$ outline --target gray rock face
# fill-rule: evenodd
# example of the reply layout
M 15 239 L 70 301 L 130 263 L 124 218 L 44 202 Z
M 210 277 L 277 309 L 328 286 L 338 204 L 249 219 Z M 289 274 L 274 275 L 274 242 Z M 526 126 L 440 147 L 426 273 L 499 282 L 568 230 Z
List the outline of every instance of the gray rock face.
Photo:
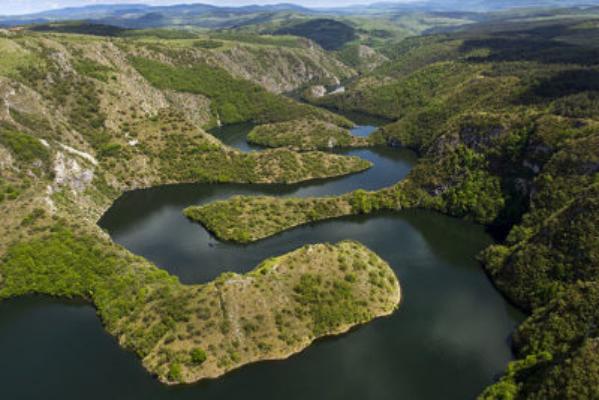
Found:
M 94 177 L 94 173 L 92 169 L 84 168 L 76 159 L 67 157 L 63 152 L 58 152 L 54 162 L 54 175 L 55 173 L 54 185 L 56 188 L 67 187 L 76 192 L 79 193 L 83 192 L 91 183 Z
M 310 89 L 310 96 L 314 98 L 320 98 L 324 97 L 327 93 L 327 89 L 324 86 L 320 85 L 315 85 L 317 86 L 312 86 Z

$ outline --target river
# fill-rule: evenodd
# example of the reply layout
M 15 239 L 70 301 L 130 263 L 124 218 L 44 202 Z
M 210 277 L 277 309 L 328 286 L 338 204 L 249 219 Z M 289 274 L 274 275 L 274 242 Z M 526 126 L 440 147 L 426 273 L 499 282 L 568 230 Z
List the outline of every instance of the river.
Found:
M 316 399 L 394 400 L 399 399 L 472 399 L 501 373 L 512 357 L 508 341 L 510 333 L 522 319 L 522 315 L 507 303 L 494 288 L 475 259 L 477 253 L 493 241 L 483 227 L 431 212 L 413 210 L 339 219 L 300 227 L 247 246 L 220 242 L 199 225 L 188 221 L 180 212 L 187 206 L 229 197 L 235 194 L 262 194 L 292 196 L 314 196 L 339 194 L 359 188 L 376 189 L 390 185 L 404 178 L 417 160 L 410 151 L 386 148 L 344 151 L 370 160 L 375 165 L 370 170 L 346 177 L 294 185 L 173 185 L 126 193 L 114 203 L 99 223 L 117 243 L 149 259 L 187 283 L 207 282 L 225 271 L 246 272 L 268 257 L 285 253 L 305 244 L 355 239 L 374 250 L 394 268 L 400 280 L 403 297 L 400 309 L 390 317 L 376 320 L 342 336 L 320 340 L 303 352 L 284 361 L 260 363 L 243 367 L 218 379 L 185 386 L 168 387 L 159 383 L 145 371 L 136 357 L 118 347 L 116 341 L 105 332 L 92 307 L 83 303 L 38 297 L 26 297 L 0 303 L 0 386 L 5 399 L 105 400 L 110 399 L 204 400 L 221 399 L 299 400 Z M 258 151 L 244 141 L 250 126 L 227 127 L 215 133 L 223 141 L 244 151 Z M 373 127 L 359 126 L 354 134 L 367 134 Z

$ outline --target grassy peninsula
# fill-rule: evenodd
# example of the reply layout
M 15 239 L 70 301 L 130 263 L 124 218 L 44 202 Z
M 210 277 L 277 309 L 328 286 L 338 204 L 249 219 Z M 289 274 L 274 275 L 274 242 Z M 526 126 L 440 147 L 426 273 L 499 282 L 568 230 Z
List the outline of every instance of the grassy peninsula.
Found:
M 65 221 L 59 221 L 36 238 L 13 246 L 4 257 L 1 273 L 0 299 L 31 293 L 84 298 L 94 304 L 106 328 L 124 347 L 133 351 L 143 360 L 144 367 L 165 383 L 189 383 L 206 378 L 214 378 L 248 363 L 265 360 L 286 358 L 308 346 L 316 338 L 345 332 L 355 325 L 392 313 L 399 305 L 400 291 L 398 280 L 390 266 L 362 245 L 354 242 L 305 246 L 285 255 L 268 259 L 245 275 L 225 273 L 214 281 L 203 285 L 183 285 L 174 277 L 106 240 L 93 235 L 79 233 Z
M 381 210 L 398 210 L 414 207 L 432 206 L 434 201 L 423 193 L 418 193 L 403 182 L 391 188 L 371 192 L 359 190 L 340 196 L 308 198 L 285 198 L 265 196 L 236 196 L 227 200 L 217 201 L 201 206 L 191 206 L 184 210 L 184 214 L 190 219 L 200 223 L 222 240 L 247 243 L 266 238 L 300 225 L 350 215 L 367 214 Z

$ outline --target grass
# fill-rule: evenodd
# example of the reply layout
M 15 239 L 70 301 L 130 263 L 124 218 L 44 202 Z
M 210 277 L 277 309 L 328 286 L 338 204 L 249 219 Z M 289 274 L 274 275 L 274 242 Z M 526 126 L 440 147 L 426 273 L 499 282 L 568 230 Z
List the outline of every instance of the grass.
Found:
M 50 161 L 50 152 L 38 139 L 27 134 L 14 130 L 9 127 L 4 127 L 0 126 L 0 144 L 9 149 L 14 156 L 17 162 L 24 164 L 34 164 L 37 160 L 40 164 L 38 168 L 46 167 Z
M 0 178 L 0 205 L 5 201 L 9 201 L 17 199 L 21 193 L 23 189 L 23 182 L 18 186 L 4 180 L 4 179 Z
M 13 77 L 18 74 L 19 69 L 30 65 L 36 63 L 37 60 L 34 54 L 24 48 L 18 42 L 0 36 L 0 52 L 2 56 L 0 60 L 0 76 L 8 76 Z
M 90 59 L 84 58 L 77 61 L 74 65 L 77 72 L 82 75 L 99 80 L 106 83 L 115 71 L 111 68 L 98 63 Z

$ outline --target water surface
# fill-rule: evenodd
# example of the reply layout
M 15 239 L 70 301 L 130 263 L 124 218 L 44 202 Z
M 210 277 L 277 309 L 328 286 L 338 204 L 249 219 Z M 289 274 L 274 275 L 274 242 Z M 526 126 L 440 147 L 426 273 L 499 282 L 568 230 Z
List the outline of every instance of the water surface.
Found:
M 375 126 L 371 125 L 360 125 L 351 129 L 350 131 L 354 136 L 363 137 L 367 137 L 377 129 Z
M 264 149 L 262 146 L 251 144 L 246 140 L 247 135 L 252 129 L 256 125 L 252 123 L 241 123 L 239 124 L 224 125 L 220 127 L 211 129 L 210 133 L 229 146 L 235 147 L 243 152 L 258 151 Z

